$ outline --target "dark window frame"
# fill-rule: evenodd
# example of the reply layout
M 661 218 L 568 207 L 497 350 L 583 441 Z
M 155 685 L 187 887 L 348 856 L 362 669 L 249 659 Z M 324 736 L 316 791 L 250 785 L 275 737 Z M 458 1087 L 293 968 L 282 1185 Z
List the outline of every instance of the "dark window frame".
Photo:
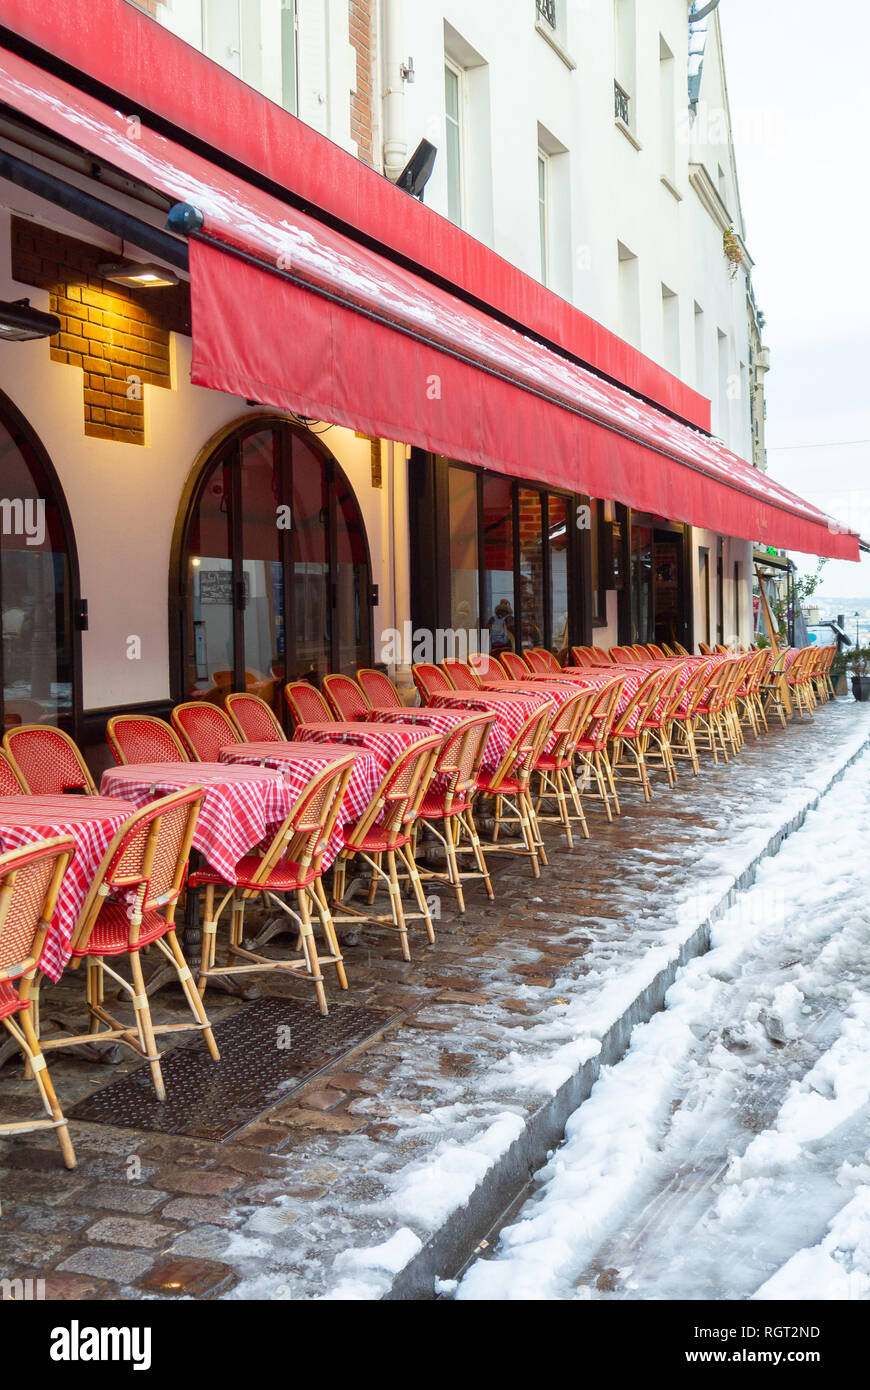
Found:
M 338 488 L 343 485 L 356 508 L 364 546 L 369 591 L 363 596 L 366 608 L 366 630 L 361 665 L 372 665 L 374 588 L 370 546 L 363 510 L 344 470 L 319 436 L 281 415 L 260 414 L 224 427 L 201 451 L 187 481 L 177 513 L 171 553 L 169 611 L 171 692 L 174 704 L 190 698 L 187 678 L 190 666 L 187 620 L 191 592 L 188 583 L 191 530 L 208 482 L 222 462 L 229 462 L 231 478 L 230 512 L 233 609 L 233 691 L 245 691 L 244 600 L 241 489 L 241 446 L 248 437 L 271 430 L 275 432 L 283 498 L 292 506 L 292 437 L 298 437 L 319 455 L 324 466 L 328 505 L 327 526 L 329 571 L 330 643 L 330 669 L 337 669 L 339 626 L 337 620 L 337 528 Z M 294 526 L 281 530 L 281 562 L 283 571 L 285 680 L 291 680 L 296 658 L 296 622 L 294 594 Z

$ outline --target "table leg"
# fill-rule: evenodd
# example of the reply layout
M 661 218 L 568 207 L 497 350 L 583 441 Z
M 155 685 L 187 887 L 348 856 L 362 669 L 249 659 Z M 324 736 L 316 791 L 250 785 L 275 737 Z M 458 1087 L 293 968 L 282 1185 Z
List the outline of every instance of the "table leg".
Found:
M 200 895 L 198 889 L 187 889 L 181 945 L 183 953 L 196 979 L 201 965 L 202 932 L 200 921 Z M 248 1002 L 262 998 L 262 989 L 248 977 L 216 976 L 209 977 L 208 989 L 220 991 Z M 195 871 L 202 862 L 200 856 L 193 854 L 191 858 L 191 871 Z M 177 982 L 177 976 L 173 968 L 168 967 L 171 977 Z M 149 982 L 147 992 L 151 994 L 152 988 Z M 165 973 L 160 969 L 156 975 Z M 154 987 L 160 988 L 161 982 Z

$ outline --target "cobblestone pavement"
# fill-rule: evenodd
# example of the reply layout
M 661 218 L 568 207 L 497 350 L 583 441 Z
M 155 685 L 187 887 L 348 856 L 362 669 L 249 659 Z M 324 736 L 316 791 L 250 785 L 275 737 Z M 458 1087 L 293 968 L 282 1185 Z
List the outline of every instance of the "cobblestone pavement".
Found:
M 683 772 L 675 793 L 657 775 L 652 805 L 626 786 L 622 818 L 610 827 L 592 802 L 591 841 L 568 851 L 551 826 L 547 836 L 551 866 L 536 883 L 525 865 L 497 857 L 494 904 L 474 884 L 463 919 L 443 894 L 436 946 L 412 937 L 413 962 L 402 963 L 394 935 L 367 929 L 346 956 L 351 988 L 346 996 L 330 988 L 331 1007 L 354 1002 L 382 1008 L 397 1020 L 379 1039 L 222 1145 L 85 1123 L 70 1126 L 80 1164 L 72 1173 L 63 1170 L 52 1134 L 27 1135 L 0 1144 L 0 1278 L 43 1279 L 48 1299 L 376 1296 L 397 1269 L 481 1177 L 501 1125 L 510 1141 L 547 1090 L 552 1088 L 578 1034 L 578 1003 L 592 1021 L 637 977 L 704 902 L 718 899 L 775 832 L 870 734 L 870 712 L 849 700 L 819 710 L 815 721 L 773 730 L 726 767 L 705 764 L 697 782 Z M 51 1073 L 66 1108 L 137 1064 L 134 1058 L 111 1068 L 55 1053 Z M 34 1115 L 34 1089 L 13 1063 L 0 1071 L 0 1107 L 5 1118 Z M 70 972 L 60 985 L 44 992 L 44 1016 L 74 1017 L 84 981 Z M 269 976 L 263 988 L 309 998 L 305 984 Z M 210 992 L 207 999 L 213 1019 L 244 1005 Z M 155 1005 L 162 1011 L 176 1009 L 180 995 L 165 989 Z M 558 1061 L 554 1077 L 539 1064 L 550 1055 Z

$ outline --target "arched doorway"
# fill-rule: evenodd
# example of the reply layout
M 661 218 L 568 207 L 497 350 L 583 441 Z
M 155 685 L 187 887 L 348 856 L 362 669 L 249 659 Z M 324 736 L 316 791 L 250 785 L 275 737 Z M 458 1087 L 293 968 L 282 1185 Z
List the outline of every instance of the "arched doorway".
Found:
M 224 433 L 208 450 L 195 470 L 180 512 L 174 549 L 173 596 L 174 698 L 219 701 L 228 690 L 253 690 L 280 712 L 283 681 L 304 678 L 317 684 L 328 671 L 353 672 L 371 660 L 371 567 L 362 516 L 346 477 L 320 438 L 280 417 L 258 416 Z
M 44 448 L 20 411 L 0 391 L 0 611 L 2 615 L 2 650 L 0 654 L 3 729 L 26 723 L 53 723 L 75 734 L 80 707 L 80 640 L 75 625 L 78 603 L 78 565 L 71 520 L 57 476 Z

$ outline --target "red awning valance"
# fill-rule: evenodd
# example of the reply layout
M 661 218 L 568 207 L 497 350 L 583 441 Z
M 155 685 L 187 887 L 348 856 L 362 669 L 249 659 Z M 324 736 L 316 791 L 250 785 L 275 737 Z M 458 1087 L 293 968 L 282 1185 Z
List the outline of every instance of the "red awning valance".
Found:
M 858 540 L 819 511 L 705 436 L 354 241 L 130 119 L 9 53 L 0 54 L 0 98 L 148 185 L 198 208 L 205 217 L 202 238 L 190 241 L 194 383 L 430 450 L 511 475 L 615 501 L 713 531 L 807 553 L 858 560 Z

